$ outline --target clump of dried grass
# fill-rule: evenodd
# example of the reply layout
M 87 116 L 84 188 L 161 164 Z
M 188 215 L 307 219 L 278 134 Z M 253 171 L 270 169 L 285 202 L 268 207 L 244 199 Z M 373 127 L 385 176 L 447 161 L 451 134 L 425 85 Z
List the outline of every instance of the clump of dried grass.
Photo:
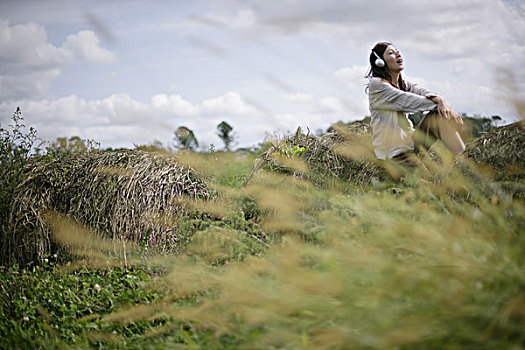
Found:
M 297 176 L 308 178 L 319 184 L 335 178 L 345 181 L 349 181 L 359 185 L 371 183 L 373 178 L 384 178 L 386 174 L 384 170 L 379 164 L 373 153 L 371 141 L 371 127 L 363 122 L 355 124 L 336 126 L 335 130 L 318 137 L 310 135 L 304 135 L 299 132 L 293 136 L 274 142 L 270 148 L 257 159 L 253 168 L 245 183 L 248 183 L 253 175 L 262 168 L 292 173 Z M 306 167 L 301 168 L 289 160 L 294 157 L 294 149 L 304 147 L 304 151 L 297 157 L 305 163 Z
M 114 152 L 90 152 L 69 155 L 61 159 L 53 159 L 49 161 L 35 160 L 27 167 L 27 178 L 16 190 L 11 211 L 9 226 L 1 254 L 2 261 L 24 263 L 38 259 L 58 249 L 53 240 L 45 218 L 48 211 L 63 213 L 107 238 L 114 240 L 130 241 L 162 251 L 177 251 L 183 246 L 185 238 L 176 231 L 176 220 L 178 216 L 185 213 L 187 200 L 208 199 L 212 196 L 206 185 L 191 168 L 181 164 L 173 155 L 166 153 L 157 153 L 135 150 Z
M 496 179 L 521 178 L 525 176 L 525 123 L 522 121 L 494 129 L 484 134 L 473 142 L 468 145 L 464 155 L 482 165 L 491 172 Z

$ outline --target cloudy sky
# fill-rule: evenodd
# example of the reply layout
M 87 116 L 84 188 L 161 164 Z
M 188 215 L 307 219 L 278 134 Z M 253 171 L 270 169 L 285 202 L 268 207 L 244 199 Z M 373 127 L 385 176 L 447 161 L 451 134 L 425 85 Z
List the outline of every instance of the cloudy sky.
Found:
M 239 147 L 257 145 L 268 134 L 278 134 L 298 128 L 325 129 L 335 122 L 361 119 L 369 113 L 364 87 L 369 51 L 376 41 L 392 41 L 405 57 L 405 77 L 440 93 L 458 113 L 502 116 L 507 124 L 520 118 L 510 99 L 525 98 L 525 4 L 524 0 L 408 0 L 390 1 L 368 0 L 190 0 L 154 1 L 1 0 L 0 5 L 0 124 L 5 127 L 17 106 L 21 108 L 26 124 L 36 127 L 40 136 L 48 140 L 75 135 L 100 142 L 102 147 L 128 147 L 160 141 L 166 144 L 172 141 L 173 131 L 182 124 L 193 130 L 204 150 L 211 144 L 222 147 L 216 128 L 223 119 L 235 127 Z

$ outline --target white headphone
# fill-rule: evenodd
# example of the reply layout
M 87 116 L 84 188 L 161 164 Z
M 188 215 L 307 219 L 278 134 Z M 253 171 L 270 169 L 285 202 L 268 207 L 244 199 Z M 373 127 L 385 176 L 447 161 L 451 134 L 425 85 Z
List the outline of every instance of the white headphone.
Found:
M 385 65 L 385 63 L 378 55 L 373 49 L 372 51 L 377 58 L 375 61 L 375 65 L 378 67 L 383 68 Z

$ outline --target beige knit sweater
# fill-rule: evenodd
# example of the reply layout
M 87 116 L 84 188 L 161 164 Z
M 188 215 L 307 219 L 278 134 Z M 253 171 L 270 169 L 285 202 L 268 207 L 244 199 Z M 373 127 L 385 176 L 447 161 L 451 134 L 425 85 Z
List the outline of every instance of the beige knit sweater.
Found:
M 378 159 L 382 159 L 391 158 L 403 152 L 409 151 L 414 149 L 414 144 L 412 138 L 412 134 L 414 130 L 413 124 L 408 117 L 408 113 L 424 112 L 434 110 L 438 105 L 429 98 L 439 94 L 430 91 L 416 84 L 405 81 L 407 88 L 406 92 L 396 88 L 389 83 L 377 77 L 372 77 L 368 83 L 369 105 L 371 116 L 371 125 L 373 132 L 373 144 L 375 148 L 375 153 Z

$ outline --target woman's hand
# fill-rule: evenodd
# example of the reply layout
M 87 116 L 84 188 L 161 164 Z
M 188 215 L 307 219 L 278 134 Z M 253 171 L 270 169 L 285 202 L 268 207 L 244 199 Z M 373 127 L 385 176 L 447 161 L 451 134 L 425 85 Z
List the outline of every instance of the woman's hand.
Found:
M 439 105 L 437 107 L 438 114 L 448 120 L 452 120 L 456 122 L 457 124 L 462 125 L 463 125 L 463 121 L 460 115 L 453 110 L 442 98 L 438 96 L 435 96 L 430 99 Z

